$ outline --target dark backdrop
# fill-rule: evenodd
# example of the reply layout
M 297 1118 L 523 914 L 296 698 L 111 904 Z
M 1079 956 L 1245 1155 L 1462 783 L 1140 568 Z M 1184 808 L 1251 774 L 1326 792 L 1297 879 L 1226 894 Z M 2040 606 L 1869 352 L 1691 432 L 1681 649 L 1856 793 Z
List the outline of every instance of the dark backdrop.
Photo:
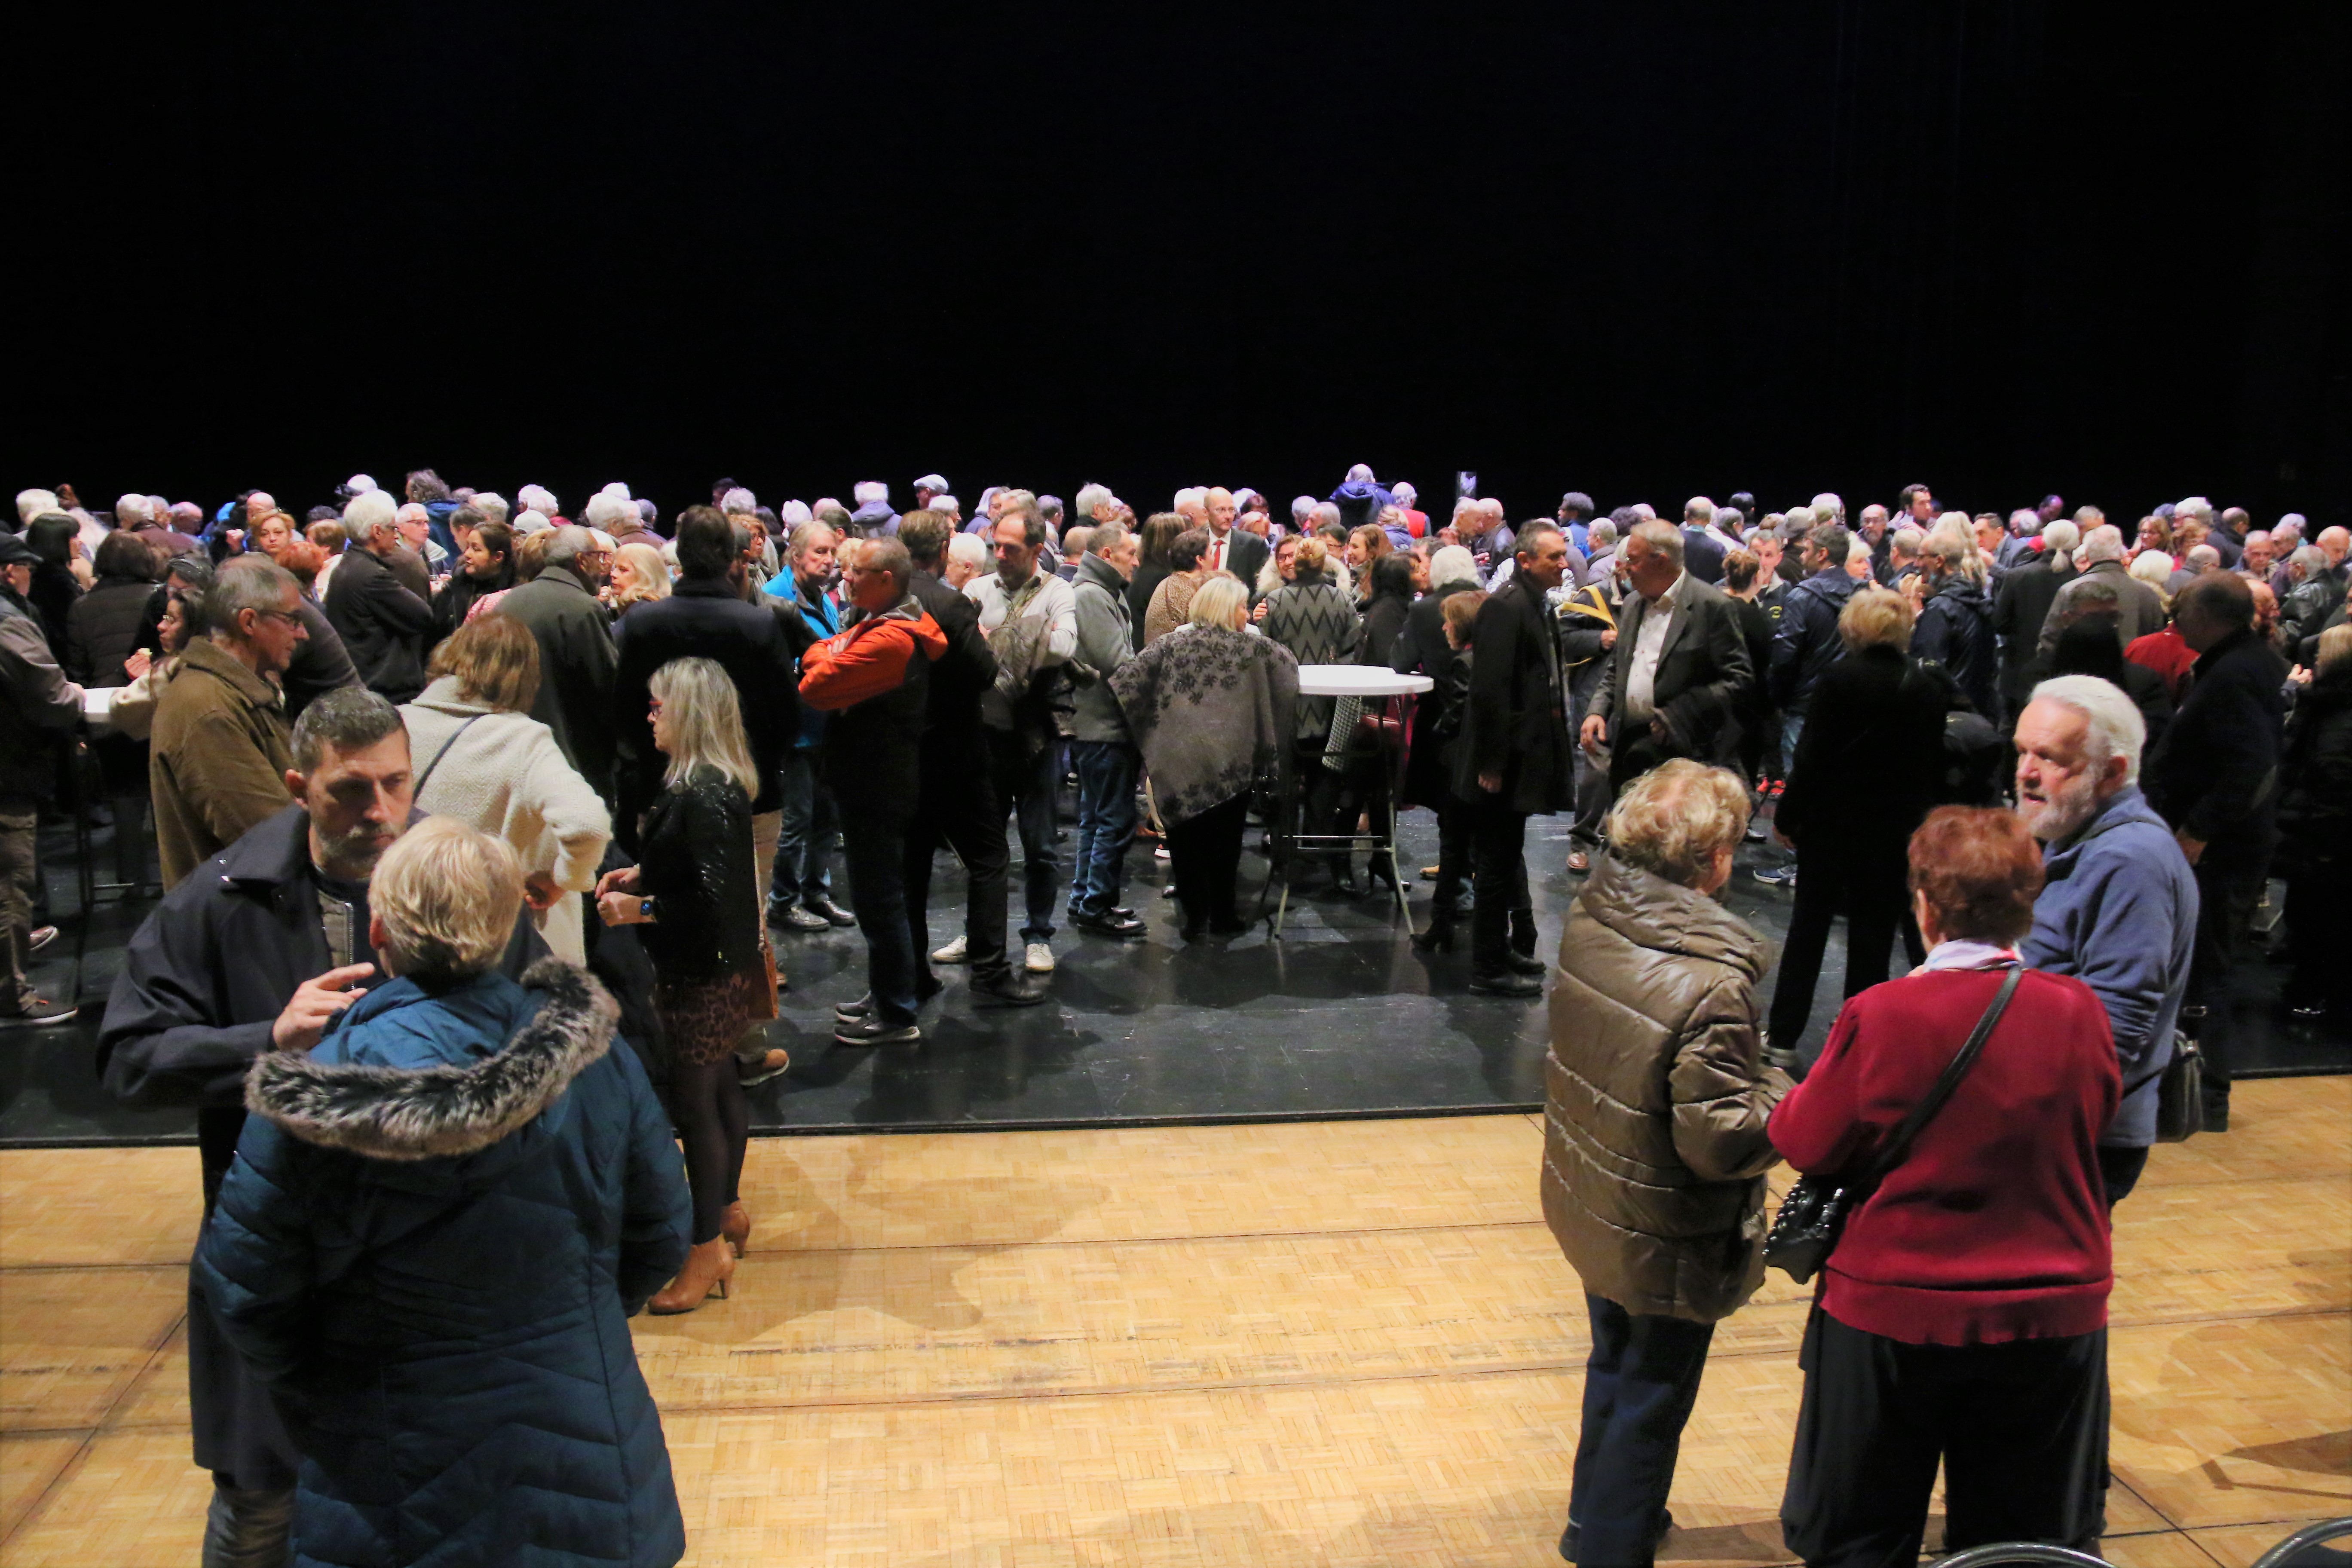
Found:
M 2097 5 L 2083 0 L 1788 0 L 1770 5 L 1569 2 L 1520 12 L 1352 5 L 970 7 L 943 18 L 884 5 L 387 4 L 270 9 L 60 7 L 31 50 L 78 87 L 20 94 L 8 488 L 72 479 L 94 505 L 129 486 L 212 500 L 252 484 L 307 504 L 345 473 L 434 464 L 454 482 L 582 493 L 616 475 L 672 510 L 726 471 L 776 500 L 941 468 L 969 502 L 992 479 L 1060 491 L 1098 477 L 1149 510 L 1186 481 L 1324 493 L 1359 459 L 1441 500 L 1452 469 L 1473 467 L 1522 516 L 1576 485 L 1609 504 L 1751 489 L 1776 506 L 1834 487 L 1856 505 L 1922 479 L 1951 503 L 2007 509 L 2053 489 L 2126 515 L 2182 493 L 2345 518 L 2347 470 L 2345 73 L 2352 5 Z

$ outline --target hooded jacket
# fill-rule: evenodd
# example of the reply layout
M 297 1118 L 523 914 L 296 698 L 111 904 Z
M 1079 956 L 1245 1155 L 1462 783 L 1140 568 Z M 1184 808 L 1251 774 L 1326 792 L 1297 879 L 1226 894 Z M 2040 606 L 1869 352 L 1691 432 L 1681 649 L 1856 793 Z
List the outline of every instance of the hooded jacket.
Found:
M 195 1285 L 248 1366 L 269 1385 L 301 1451 L 293 1556 L 302 1565 L 575 1563 L 665 1568 L 684 1553 L 683 1530 L 659 1417 L 636 1361 L 626 1320 L 685 1260 L 690 1220 L 688 1193 L 667 1119 L 633 1051 L 611 1049 L 617 1007 L 581 969 L 547 959 L 515 982 L 489 973 L 436 993 L 403 978 L 374 990 L 337 1018 L 314 1051 L 266 1053 L 246 1081 L 250 1117 L 194 1264 Z
M 2000 679 L 2000 655 L 1993 626 L 1993 604 L 1984 589 L 1956 574 L 1947 578 L 1923 605 L 1915 624 L 1910 652 L 1923 668 L 1945 670 L 1979 715 L 1996 714 Z
M 1603 858 L 1568 915 L 1551 990 L 1542 1205 L 1550 1229 L 1587 1290 L 1633 1312 L 1713 1323 L 1740 1307 L 1762 1282 L 1766 1172 L 1777 1162 L 1766 1121 L 1790 1081 L 1761 1060 L 1753 988 L 1767 962 L 1766 942 L 1711 898 L 1610 857 Z
M 1837 633 L 1837 619 L 1859 585 L 1840 566 L 1817 572 L 1791 587 L 1785 602 L 1773 645 L 1768 684 L 1772 702 L 1785 712 L 1801 714 L 1807 710 L 1812 688 L 1829 666 L 1843 657 L 1843 645 Z
M 802 657 L 799 698 L 833 714 L 823 752 L 826 776 L 845 816 L 876 813 L 902 818 L 912 812 L 918 795 L 920 743 L 926 720 L 929 666 L 948 651 L 948 637 L 910 595 L 887 610 L 866 616 L 845 631 L 811 646 Z

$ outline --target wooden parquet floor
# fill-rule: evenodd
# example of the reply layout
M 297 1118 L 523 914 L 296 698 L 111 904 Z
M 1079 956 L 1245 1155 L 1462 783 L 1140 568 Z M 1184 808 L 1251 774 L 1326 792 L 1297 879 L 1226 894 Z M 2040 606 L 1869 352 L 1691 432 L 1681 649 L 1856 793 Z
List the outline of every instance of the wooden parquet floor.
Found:
M 641 1361 L 663 1410 L 696 1565 L 1528 1564 L 1556 1563 L 1587 1342 L 1580 1291 L 1539 1217 L 1539 1120 L 1512 1115 L 1451 1120 L 756 1141 L 745 1195 L 760 1226 L 730 1301 L 635 1325 Z M 2159 1151 L 2120 1216 L 2112 1339 L 2115 1479 L 2105 1554 L 2121 1568 L 2242 1568 L 2300 1522 L 2352 1513 L 2352 1078 L 2242 1084 L 2231 1132 Z M 182 1317 L 199 1201 L 193 1149 L 0 1152 L 0 1564 L 193 1564 L 209 1480 L 188 1462 Z M 1730 1567 L 1786 1562 L 1776 1519 L 1800 1386 L 1794 1354 L 1805 1299 L 1780 1277 L 1722 1329 L 1684 1449 L 1664 1560 Z

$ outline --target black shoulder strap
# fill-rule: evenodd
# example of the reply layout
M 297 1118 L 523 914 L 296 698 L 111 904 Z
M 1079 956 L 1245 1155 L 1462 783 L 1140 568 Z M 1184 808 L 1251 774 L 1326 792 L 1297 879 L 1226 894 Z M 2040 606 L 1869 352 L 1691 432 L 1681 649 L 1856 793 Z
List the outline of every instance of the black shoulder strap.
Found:
M 2023 973 L 2021 965 L 2011 964 L 2004 980 L 1969 1037 L 1926 1097 L 1901 1123 L 1887 1145 L 1875 1160 L 1870 1176 L 1874 1180 L 1898 1163 L 1911 1140 L 1941 1109 L 1972 1065 L 2008 1005 Z

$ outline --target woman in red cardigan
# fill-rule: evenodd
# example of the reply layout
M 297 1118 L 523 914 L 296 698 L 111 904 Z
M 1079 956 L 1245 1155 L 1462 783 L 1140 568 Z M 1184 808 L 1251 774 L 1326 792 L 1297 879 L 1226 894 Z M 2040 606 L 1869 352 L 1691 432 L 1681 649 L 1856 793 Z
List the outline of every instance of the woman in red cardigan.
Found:
M 2112 1280 L 2110 1233 L 2095 1146 L 2120 1098 L 2119 1072 L 2103 1005 L 2081 981 L 2028 971 L 1958 1089 L 1853 1214 L 1824 1271 L 1800 1357 L 1806 1379 L 1782 1516 L 1786 1542 L 1812 1568 L 1916 1563 L 1939 1458 L 1947 1473 L 1947 1549 L 2023 1539 L 2095 1550 L 2102 1530 L 2108 1410 L 2105 1314 Z M 2009 811 L 1945 807 L 1930 815 L 1907 850 L 1916 915 L 1930 952 L 1920 970 L 1850 999 L 1811 1074 L 1781 1101 L 1769 1123 L 1771 1141 L 1794 1168 L 1811 1173 L 1857 1170 L 1869 1161 L 1958 1053 L 2017 958 L 2042 879 L 2040 852 L 2022 822 Z

